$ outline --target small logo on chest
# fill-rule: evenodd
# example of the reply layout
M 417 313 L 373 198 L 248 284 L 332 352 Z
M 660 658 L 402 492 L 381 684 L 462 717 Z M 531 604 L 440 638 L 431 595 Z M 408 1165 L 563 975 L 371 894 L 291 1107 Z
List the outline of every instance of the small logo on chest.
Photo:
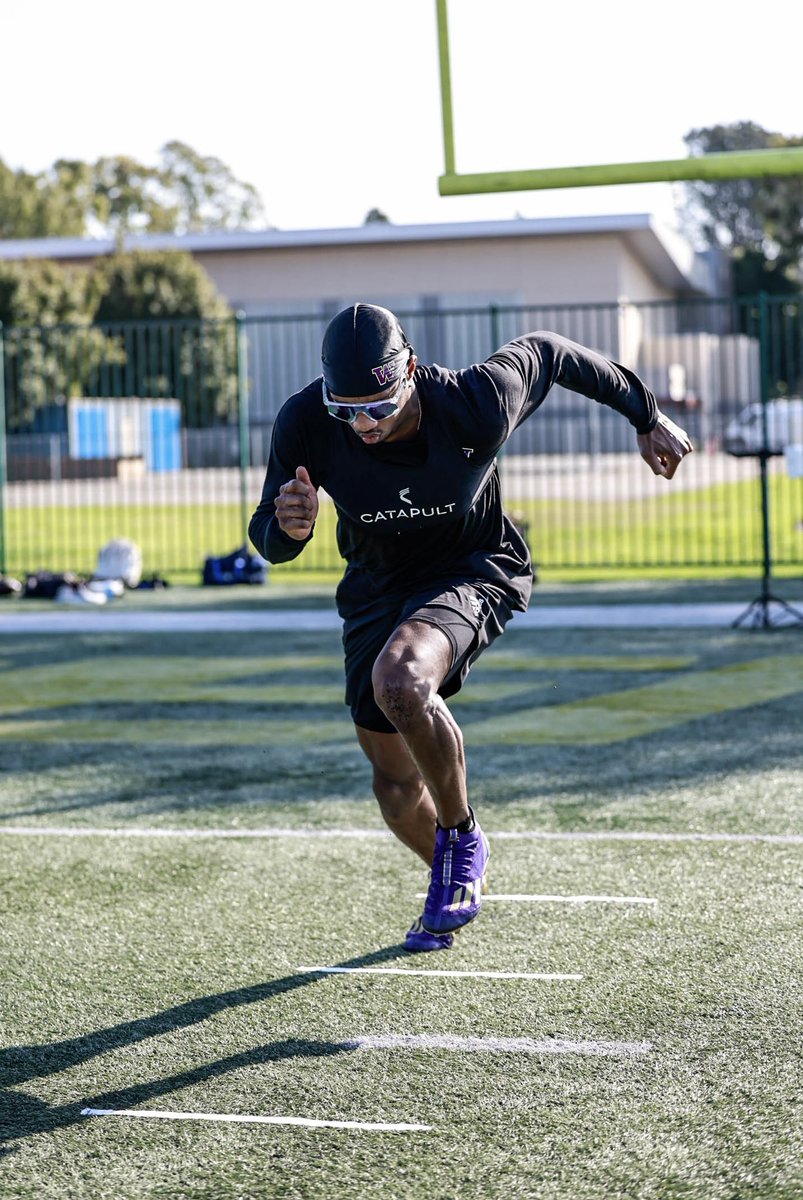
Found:
M 452 515 L 456 506 L 455 501 L 447 504 L 417 507 L 410 498 L 410 487 L 405 487 L 398 491 L 399 500 L 408 508 L 389 509 L 372 513 L 362 513 L 360 519 L 363 523 L 374 524 L 385 521 L 407 520 L 418 518 L 428 518 Z

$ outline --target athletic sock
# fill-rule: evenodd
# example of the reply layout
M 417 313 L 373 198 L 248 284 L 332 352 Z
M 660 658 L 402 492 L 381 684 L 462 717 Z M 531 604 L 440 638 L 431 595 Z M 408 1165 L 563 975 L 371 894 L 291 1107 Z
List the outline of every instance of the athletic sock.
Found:
M 455 826 L 449 827 L 442 827 L 438 821 L 438 827 L 446 829 L 455 829 L 458 834 L 464 834 L 473 831 L 475 827 L 475 822 L 473 810 L 469 806 L 469 816 Z

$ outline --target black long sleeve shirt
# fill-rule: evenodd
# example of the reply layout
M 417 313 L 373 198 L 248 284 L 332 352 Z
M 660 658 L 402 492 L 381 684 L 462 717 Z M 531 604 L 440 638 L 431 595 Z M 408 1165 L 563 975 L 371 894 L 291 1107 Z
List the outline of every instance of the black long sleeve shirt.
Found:
M 440 579 L 462 576 L 498 585 L 515 609 L 527 608 L 533 572 L 526 544 L 503 513 L 496 455 L 514 429 L 535 412 L 555 383 L 620 411 L 641 434 L 653 430 L 659 415 L 653 395 L 631 371 L 554 333 L 538 332 L 518 337 L 481 363 L 456 372 L 434 365 L 417 367 L 414 378 L 421 408 L 421 424 L 414 439 L 366 446 L 346 423 L 333 420 L 324 408 L 320 377 L 286 401 L 276 419 L 262 498 L 248 528 L 253 545 L 274 564 L 294 559 L 308 542 L 292 539 L 279 528 L 273 503 L 282 484 L 295 477 L 296 467 L 305 465 L 315 486 L 324 488 L 336 506 L 338 548 L 348 567 L 337 594 L 343 616 L 352 605 L 389 592 L 412 593 Z

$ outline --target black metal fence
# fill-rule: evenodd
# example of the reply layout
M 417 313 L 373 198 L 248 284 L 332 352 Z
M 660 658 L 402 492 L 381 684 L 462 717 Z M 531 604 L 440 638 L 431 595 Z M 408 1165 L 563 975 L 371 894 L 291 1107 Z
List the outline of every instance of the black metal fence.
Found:
M 511 437 L 500 460 L 507 506 L 525 528 L 543 572 L 664 567 L 675 572 L 753 567 L 762 564 L 763 518 L 758 466 L 764 450 L 772 557 L 776 567 L 798 568 L 803 548 L 803 297 L 759 298 L 745 302 L 711 300 L 546 307 L 496 306 L 399 312 L 420 359 L 458 368 L 485 357 L 507 340 L 532 329 L 550 329 L 604 353 L 635 370 L 654 391 L 663 410 L 688 429 L 697 448 L 671 484 L 653 477 L 638 456 L 632 429 L 617 413 L 557 387 L 537 414 Z M 18 576 L 42 569 L 91 573 L 100 547 L 113 538 L 131 537 L 142 549 L 145 570 L 179 579 L 197 579 L 205 556 L 228 552 L 245 541 L 248 519 L 259 497 L 274 418 L 285 398 L 319 373 L 319 348 L 328 316 L 238 317 L 220 324 L 177 321 L 107 326 L 6 328 L 0 339 L 0 571 Z M 296 563 L 277 569 L 277 576 L 338 571 L 334 511 L 325 497 L 316 537 Z

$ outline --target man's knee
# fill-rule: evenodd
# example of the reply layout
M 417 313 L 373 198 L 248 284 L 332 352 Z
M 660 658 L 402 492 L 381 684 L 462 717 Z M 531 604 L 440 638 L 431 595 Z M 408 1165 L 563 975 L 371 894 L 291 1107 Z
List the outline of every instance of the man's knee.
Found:
M 432 679 L 415 659 L 386 650 L 378 658 L 372 671 L 372 682 L 376 704 L 397 729 L 403 730 L 420 717 L 432 701 L 436 688 Z
M 381 652 L 374 665 L 372 679 L 375 700 L 381 710 L 399 731 L 403 731 L 425 714 L 436 699 L 438 689 L 450 666 L 452 653 L 451 645 L 444 633 L 428 623 L 412 621 L 400 627 L 396 635 Z

